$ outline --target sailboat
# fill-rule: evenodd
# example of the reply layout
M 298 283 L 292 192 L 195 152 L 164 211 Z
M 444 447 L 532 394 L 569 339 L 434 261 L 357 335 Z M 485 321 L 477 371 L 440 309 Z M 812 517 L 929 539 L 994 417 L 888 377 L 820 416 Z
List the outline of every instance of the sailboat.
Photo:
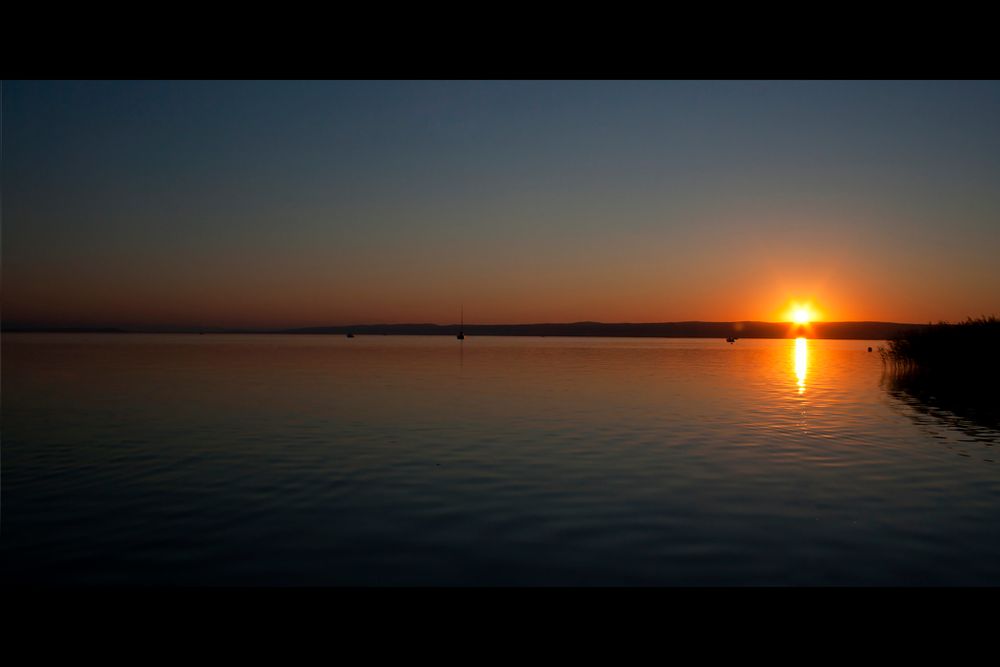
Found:
M 464 306 L 462 306 L 461 319 L 460 330 L 457 336 L 457 340 L 464 340 L 464 335 L 463 331 L 464 327 Z

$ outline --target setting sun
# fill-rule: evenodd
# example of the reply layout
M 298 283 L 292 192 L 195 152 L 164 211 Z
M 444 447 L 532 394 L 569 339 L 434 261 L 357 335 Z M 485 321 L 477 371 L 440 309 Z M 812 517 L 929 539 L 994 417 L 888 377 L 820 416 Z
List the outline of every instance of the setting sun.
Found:
M 786 315 L 786 319 L 798 325 L 806 325 L 819 319 L 819 313 L 808 303 L 804 304 L 792 303 L 789 308 Z

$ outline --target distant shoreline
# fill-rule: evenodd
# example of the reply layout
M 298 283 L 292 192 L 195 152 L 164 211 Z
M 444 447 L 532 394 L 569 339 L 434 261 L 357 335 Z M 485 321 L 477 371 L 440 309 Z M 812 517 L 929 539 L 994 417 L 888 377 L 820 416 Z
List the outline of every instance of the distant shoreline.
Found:
M 494 325 L 490 324 L 445 325 L 427 324 L 386 324 L 293 328 L 256 328 L 250 329 L 179 327 L 175 328 L 75 327 L 50 327 L 11 324 L 2 326 L 2 333 L 99 333 L 226 334 L 365 335 L 456 335 L 461 331 L 468 336 L 604 337 L 671 338 L 738 338 L 784 339 L 802 336 L 817 339 L 884 340 L 924 325 L 883 322 L 819 322 L 804 326 L 783 322 L 692 322 L 659 323 L 608 323 L 592 322 Z

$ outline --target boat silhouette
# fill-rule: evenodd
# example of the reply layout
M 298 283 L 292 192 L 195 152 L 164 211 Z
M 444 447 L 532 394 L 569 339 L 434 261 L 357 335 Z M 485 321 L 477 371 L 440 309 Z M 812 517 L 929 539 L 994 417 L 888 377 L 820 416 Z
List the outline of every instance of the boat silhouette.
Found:
M 464 305 L 462 306 L 461 319 L 460 330 L 456 338 L 459 340 L 464 340 L 464 335 L 463 331 L 464 327 Z

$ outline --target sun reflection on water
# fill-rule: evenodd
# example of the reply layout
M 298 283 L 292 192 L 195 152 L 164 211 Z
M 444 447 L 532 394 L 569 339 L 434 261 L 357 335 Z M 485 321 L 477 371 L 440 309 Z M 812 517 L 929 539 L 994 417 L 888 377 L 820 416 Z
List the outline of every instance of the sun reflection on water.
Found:
M 795 366 L 795 372 L 799 389 L 799 395 L 805 392 L 805 380 L 807 371 L 808 357 L 808 345 L 806 337 L 798 337 L 795 342 L 794 360 Z

